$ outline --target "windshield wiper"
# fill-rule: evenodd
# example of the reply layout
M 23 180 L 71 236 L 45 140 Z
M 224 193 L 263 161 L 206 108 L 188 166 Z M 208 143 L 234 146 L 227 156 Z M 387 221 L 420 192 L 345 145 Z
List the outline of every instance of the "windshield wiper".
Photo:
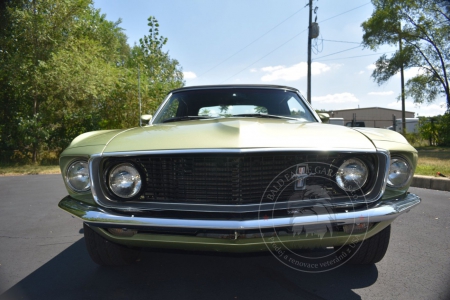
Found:
M 236 114 L 231 116 L 234 117 L 249 117 L 266 118 L 285 119 L 296 119 L 296 118 L 284 116 L 274 115 L 258 113 L 249 113 L 245 114 Z
M 175 122 L 178 121 L 197 120 L 202 119 L 209 119 L 212 117 L 204 116 L 182 116 L 180 117 L 175 117 L 164 120 L 161 123 Z

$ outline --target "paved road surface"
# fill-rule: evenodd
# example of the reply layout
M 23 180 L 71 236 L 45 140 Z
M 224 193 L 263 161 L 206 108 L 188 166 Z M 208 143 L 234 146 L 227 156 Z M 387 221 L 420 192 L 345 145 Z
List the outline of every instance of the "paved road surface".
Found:
M 320 274 L 306 274 L 287 268 L 270 255 L 246 256 L 203 255 L 192 253 L 145 251 L 140 262 L 132 266 L 116 268 L 100 268 L 91 261 L 85 249 L 81 222 L 58 208 L 57 203 L 66 193 L 60 175 L 40 175 L 34 176 L 0 177 L 0 299 L 317 299 L 450 299 L 450 192 L 444 192 L 414 188 L 410 190 L 423 198 L 422 204 L 396 220 L 392 229 L 391 242 L 386 256 L 380 263 L 370 266 L 355 266 L 345 265 L 332 271 Z

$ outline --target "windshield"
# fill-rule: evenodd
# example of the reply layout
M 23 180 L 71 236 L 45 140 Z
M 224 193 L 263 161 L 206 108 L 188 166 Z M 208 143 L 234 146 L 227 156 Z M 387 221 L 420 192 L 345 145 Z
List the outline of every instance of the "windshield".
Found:
M 215 89 L 205 89 L 181 91 L 173 93 L 161 110 L 155 117 L 153 124 L 178 121 L 184 121 L 215 118 L 253 117 L 276 118 L 285 118 L 298 120 L 306 122 L 315 122 L 317 121 L 297 93 L 280 89 L 236 88 L 219 88 Z

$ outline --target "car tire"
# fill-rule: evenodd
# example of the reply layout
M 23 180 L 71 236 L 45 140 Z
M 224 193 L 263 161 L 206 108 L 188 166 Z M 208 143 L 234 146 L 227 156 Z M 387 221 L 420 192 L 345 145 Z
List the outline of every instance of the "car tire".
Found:
M 351 245 L 340 246 L 335 246 L 335 250 L 341 249 L 343 252 L 348 253 L 346 262 L 350 264 L 358 264 L 362 265 L 373 264 L 377 263 L 383 259 L 387 250 L 389 244 L 391 228 L 391 224 L 372 237 L 359 243 Z
M 85 241 L 88 252 L 92 260 L 99 265 L 104 266 L 118 266 L 125 265 L 133 263 L 138 260 L 140 254 L 140 250 L 135 248 L 131 248 L 111 242 L 104 238 L 93 230 L 87 224 L 83 223 Z

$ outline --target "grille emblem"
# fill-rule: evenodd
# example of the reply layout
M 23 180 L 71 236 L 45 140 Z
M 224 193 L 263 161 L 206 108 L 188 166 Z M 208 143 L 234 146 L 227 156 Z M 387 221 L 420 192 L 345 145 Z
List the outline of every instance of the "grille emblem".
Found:
M 304 190 L 306 187 L 306 178 L 310 176 L 315 174 L 309 174 L 308 171 L 308 165 L 306 164 L 300 164 L 296 166 L 296 174 L 293 175 L 293 179 L 296 181 L 294 186 L 295 188 L 295 190 Z

